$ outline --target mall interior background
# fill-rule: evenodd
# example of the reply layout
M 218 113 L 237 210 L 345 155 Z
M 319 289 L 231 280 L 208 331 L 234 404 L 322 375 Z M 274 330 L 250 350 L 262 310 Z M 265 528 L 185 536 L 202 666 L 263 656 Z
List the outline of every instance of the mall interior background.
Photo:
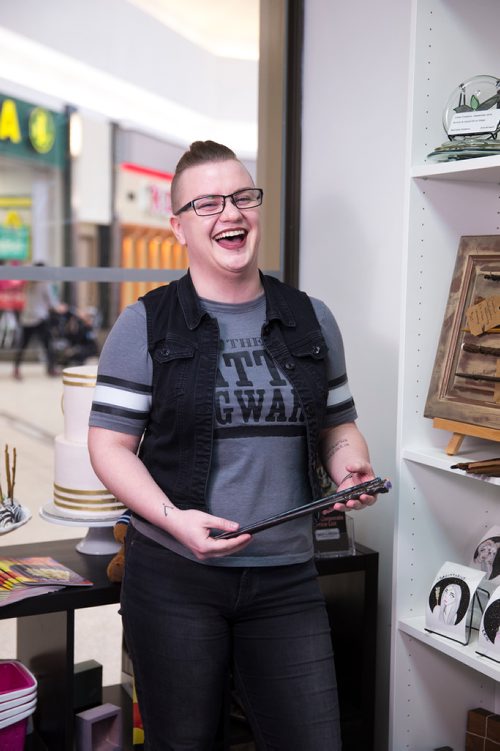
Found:
M 126 296 L 138 292 L 125 286 L 118 272 L 128 263 L 139 268 L 141 258 L 151 264 L 151 282 L 158 282 L 161 274 L 152 265 L 174 251 L 156 230 L 166 227 L 165 204 L 169 176 L 182 149 L 194 139 L 211 137 L 231 145 L 259 179 L 259 171 L 279 186 L 282 173 L 280 147 L 262 159 L 258 122 L 262 114 L 257 60 L 218 56 L 161 22 L 137 3 L 124 0 L 19 1 L 0 10 L 0 98 L 31 103 L 74 121 L 71 170 L 24 161 L 0 150 L 0 196 L 31 192 L 32 205 L 11 207 L 31 229 L 31 258 L 49 263 L 58 290 L 76 307 L 96 307 L 110 322 Z M 329 303 L 340 323 L 346 343 L 350 380 L 377 471 L 395 477 L 397 378 L 400 319 L 401 240 L 404 222 L 403 191 L 409 45 L 409 4 L 385 0 L 375 8 L 361 0 L 347 4 L 308 0 L 305 5 L 303 80 L 300 287 Z M 36 515 L 52 490 L 51 439 L 61 428 L 59 384 L 43 380 L 45 392 L 24 390 L 30 383 L 11 384 L 10 362 L 1 362 L 2 412 L 21 411 L 39 430 L 33 439 L 24 431 L 30 480 L 19 466 L 19 491 L 29 497 L 34 519 L 1 544 L 76 537 L 86 531 L 48 524 Z M 356 519 L 356 538 L 380 552 L 380 581 L 377 716 L 380 751 L 387 747 L 394 495 Z M 103 608 L 101 612 L 78 612 L 76 660 L 95 658 L 104 665 L 104 683 L 116 683 L 120 674 L 121 630 L 117 608 Z M 271 240 L 264 249 L 265 268 L 279 274 L 285 249 Z M 1 622 L 2 654 L 15 653 L 15 624 Z M 229 28 L 245 4 L 236 1 L 219 26 Z M 182 257 L 162 278 L 168 280 L 181 272 Z M 5 436 L 20 435 L 13 421 L 5 421 Z M 277 101 L 279 116 L 282 92 L 278 84 L 268 99 Z M 99 282 L 87 272 L 87 267 L 102 269 Z M 124 242 L 124 227 L 130 229 L 133 243 Z M 276 6 L 275 0 L 263 0 L 268 13 Z M 0 226 L 10 208 L 0 205 Z M 390 119 L 387 113 L 387 91 L 390 95 Z M 105 275 L 112 260 L 114 275 Z M 136 230 L 147 225 L 146 237 Z

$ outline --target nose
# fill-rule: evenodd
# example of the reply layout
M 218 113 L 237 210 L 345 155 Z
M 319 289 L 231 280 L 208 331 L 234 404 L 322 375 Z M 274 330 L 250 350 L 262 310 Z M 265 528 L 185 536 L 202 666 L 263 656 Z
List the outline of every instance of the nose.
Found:
M 229 195 L 225 200 L 224 208 L 222 214 L 229 217 L 240 216 L 241 212 L 233 202 L 232 198 Z

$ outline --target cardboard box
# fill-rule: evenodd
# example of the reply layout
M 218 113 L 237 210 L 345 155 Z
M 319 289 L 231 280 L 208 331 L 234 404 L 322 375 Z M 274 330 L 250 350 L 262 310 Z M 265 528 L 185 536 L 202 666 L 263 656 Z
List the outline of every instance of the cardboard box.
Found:
M 484 751 L 485 737 L 466 731 L 466 735 L 465 746 L 465 751 Z
M 468 711 L 466 731 L 485 738 L 486 736 L 487 719 L 494 714 L 489 710 L 482 708 L 476 708 Z
M 496 744 L 500 744 L 500 715 L 495 714 L 487 718 L 486 729 L 486 738 L 490 740 L 495 741 Z

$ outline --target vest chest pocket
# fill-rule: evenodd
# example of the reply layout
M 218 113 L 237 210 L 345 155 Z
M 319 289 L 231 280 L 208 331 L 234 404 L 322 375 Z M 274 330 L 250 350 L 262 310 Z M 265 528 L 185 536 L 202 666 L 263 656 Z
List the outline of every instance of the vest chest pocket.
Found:
M 311 389 L 311 393 L 316 401 L 320 404 L 324 404 L 327 398 L 328 388 L 326 373 L 326 365 L 328 348 L 321 332 L 312 332 L 311 334 L 289 345 L 289 351 L 292 356 L 289 361 L 285 363 L 285 367 L 291 380 L 293 380 L 292 373 L 287 367 L 291 367 L 293 371 L 297 367 L 305 378 Z
M 312 334 L 306 338 L 296 342 L 290 346 L 290 351 L 295 357 L 302 358 L 310 358 L 315 361 L 320 361 L 325 359 L 328 351 L 328 348 L 324 339 L 321 333 L 317 332 Z
M 169 337 L 157 344 L 152 353 L 152 359 L 155 364 L 164 364 L 172 361 L 192 359 L 196 349 L 194 345 L 179 339 Z
M 153 395 L 159 398 L 164 410 L 172 398 L 179 399 L 189 390 L 188 381 L 189 373 L 192 369 L 196 350 L 195 344 L 173 337 L 168 337 L 158 343 L 151 353 L 153 364 Z

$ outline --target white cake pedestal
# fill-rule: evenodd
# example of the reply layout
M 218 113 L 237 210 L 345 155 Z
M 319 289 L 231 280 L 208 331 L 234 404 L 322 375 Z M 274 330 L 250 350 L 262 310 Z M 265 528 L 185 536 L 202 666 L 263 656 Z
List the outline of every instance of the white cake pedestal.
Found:
M 52 504 L 50 504 L 51 510 L 47 512 L 47 507 L 42 507 L 39 512 L 41 518 L 51 523 L 67 526 L 80 527 L 89 527 L 86 536 L 81 539 L 76 546 L 77 550 L 82 553 L 92 555 L 113 555 L 120 549 L 121 545 L 113 539 L 113 528 L 116 522 L 116 518 L 104 520 L 75 519 L 62 516 L 54 513 Z

